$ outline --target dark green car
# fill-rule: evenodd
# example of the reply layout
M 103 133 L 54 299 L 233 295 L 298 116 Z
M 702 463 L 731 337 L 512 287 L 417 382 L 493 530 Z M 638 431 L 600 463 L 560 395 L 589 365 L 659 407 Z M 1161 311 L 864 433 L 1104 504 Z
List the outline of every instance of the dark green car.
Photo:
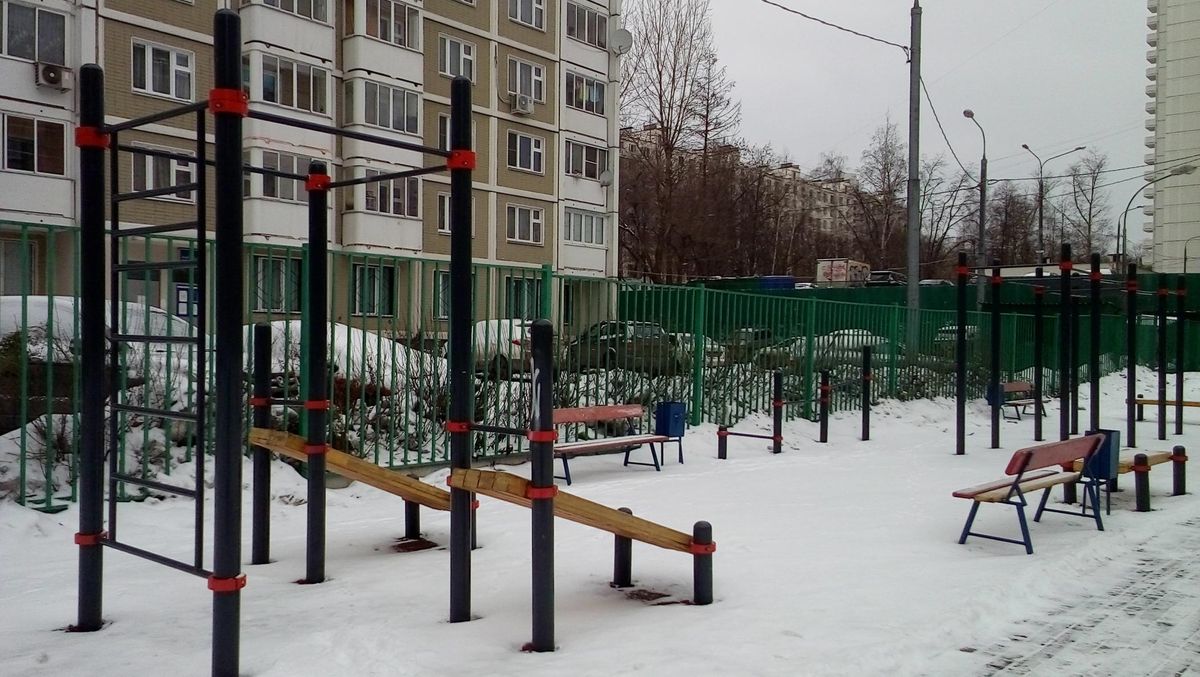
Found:
M 654 374 L 675 374 L 685 372 L 688 367 L 674 335 L 668 334 L 658 323 L 627 321 L 603 321 L 590 326 L 575 338 L 566 348 L 566 365 L 568 370 L 595 369 L 622 369 Z

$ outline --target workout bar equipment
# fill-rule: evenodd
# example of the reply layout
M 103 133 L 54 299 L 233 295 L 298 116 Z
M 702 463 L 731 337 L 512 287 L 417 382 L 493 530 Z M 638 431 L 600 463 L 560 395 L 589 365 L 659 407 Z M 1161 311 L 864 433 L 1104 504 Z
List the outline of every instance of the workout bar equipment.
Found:
M 538 319 L 531 326 L 531 348 L 533 365 L 532 382 L 533 392 L 530 423 L 531 488 L 532 568 L 532 633 L 531 650 L 537 652 L 554 651 L 554 632 L 554 496 L 556 492 L 553 469 L 553 326 L 548 319 Z
M 1181 274 L 1177 277 L 1176 294 L 1176 353 L 1175 410 L 1175 422 L 1174 435 L 1183 435 L 1184 397 L 1185 350 L 1186 300 L 1187 286 L 1185 277 Z
M 1059 433 L 1060 442 L 1070 438 L 1070 411 L 1072 399 L 1070 395 L 1071 349 L 1071 289 L 1072 257 L 1070 245 L 1064 243 L 1061 247 L 1059 268 L 1060 282 L 1060 298 L 1058 362 L 1059 398 L 1060 410 Z
M 871 395 L 872 373 L 872 346 L 863 346 L 862 369 L 862 400 L 861 404 L 862 414 L 862 434 L 861 438 L 864 442 L 870 439 L 870 417 Z
M 1090 277 L 1089 340 L 1090 345 L 1088 373 L 1089 377 L 1089 430 L 1095 431 L 1100 429 L 1101 406 L 1100 399 L 1100 352 L 1101 330 L 1101 292 L 1102 278 L 1100 253 L 1092 252 L 1090 259 Z
M 612 587 L 621 588 L 632 587 L 632 539 L 616 534 L 614 538 L 614 570 Z M 620 512 L 632 515 L 632 510 L 626 507 L 619 507 Z
M 713 603 L 713 587 L 712 550 L 706 547 L 713 544 L 711 524 L 705 521 L 699 521 L 694 524 L 692 542 L 695 549 L 693 556 L 694 576 L 694 594 L 693 605 L 707 605 Z
M 1127 361 L 1126 392 L 1127 446 L 1136 448 L 1136 426 L 1135 407 L 1137 380 L 1136 373 L 1138 304 L 1137 303 L 1138 286 L 1137 279 L 1137 266 L 1134 262 L 1127 266 L 1126 285 L 1127 307 L 1127 332 L 1126 339 Z
M 251 565 L 270 563 L 270 475 L 271 451 L 256 445 L 253 449 L 252 510 L 252 544 Z M 256 323 L 253 330 L 253 377 L 252 422 L 254 427 L 263 429 L 270 428 L 271 404 L 271 325 L 264 323 Z
M 830 381 L 830 374 L 829 370 L 820 370 L 819 399 L 819 443 L 828 443 L 828 422 L 831 390 Z
M 776 370 L 772 376 L 772 388 L 773 398 L 772 405 L 773 427 L 772 453 L 779 454 L 782 452 L 782 436 L 783 414 L 785 403 L 783 396 L 783 374 L 781 370 Z
M 1036 403 L 1036 412 L 1034 418 L 1034 441 L 1044 441 L 1043 430 L 1044 371 L 1045 331 L 1045 296 L 1044 271 L 1042 267 L 1038 266 L 1035 271 L 1034 302 L 1034 366 L 1033 397 Z
M 955 380 L 956 418 L 956 455 L 965 455 L 965 414 L 966 392 L 966 361 L 967 285 L 969 278 L 969 269 L 967 265 L 967 253 L 959 252 L 956 270 L 956 316 L 955 361 L 956 372 Z
M 1149 475 L 1150 468 L 1146 454 L 1139 453 L 1134 456 L 1134 463 L 1132 469 L 1134 474 L 1135 486 L 1135 503 L 1137 512 L 1150 512 Z
M 1002 281 L 1001 270 L 996 260 L 991 272 L 991 294 L 990 298 L 991 310 L 991 328 L 989 345 L 991 356 L 989 384 L 988 388 L 991 395 L 991 448 L 995 449 L 1000 447 L 1000 424 L 1004 395 L 1000 380 L 1001 358 L 1001 335 L 1002 323 L 1000 309 L 1000 293 Z
M 317 329 L 308 332 L 305 403 L 307 456 L 307 503 L 306 570 L 305 583 L 313 584 L 325 581 L 326 495 L 326 445 L 327 406 L 318 406 L 328 401 L 327 378 L 327 309 L 328 175 L 324 162 L 312 161 L 306 186 L 308 192 L 309 226 L 307 254 L 308 278 L 304 289 L 307 299 L 308 325 Z
M 1157 429 L 1159 441 L 1166 440 L 1167 436 L 1167 339 L 1168 333 L 1167 326 L 1167 310 L 1169 290 L 1164 275 L 1158 274 L 1157 301 L 1157 333 L 1156 352 L 1158 376 L 1157 381 L 1158 414 Z
M 1080 311 L 1079 305 L 1073 295 L 1070 307 L 1070 367 L 1069 374 L 1071 387 L 1070 392 L 1070 432 L 1073 436 L 1079 433 L 1078 421 L 1079 417 L 1079 395 L 1080 375 L 1079 371 L 1080 361 L 1080 338 L 1081 334 L 1079 325 Z

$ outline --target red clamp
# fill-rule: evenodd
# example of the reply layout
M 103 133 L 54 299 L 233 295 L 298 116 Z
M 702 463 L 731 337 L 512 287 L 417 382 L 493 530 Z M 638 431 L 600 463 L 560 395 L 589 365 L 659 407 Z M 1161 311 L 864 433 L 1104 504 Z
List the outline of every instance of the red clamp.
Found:
M 476 155 L 474 151 L 468 150 L 451 150 L 446 163 L 447 168 L 452 170 L 457 169 L 463 169 L 472 170 L 476 168 Z
M 1136 473 L 1148 472 L 1151 470 L 1151 466 L 1147 464 L 1148 465 L 1132 465 L 1131 470 Z
M 248 400 L 250 406 L 270 406 L 272 402 L 272 398 L 268 397 L 252 397 Z
M 74 544 L 82 546 L 95 546 L 99 545 L 103 539 L 107 538 L 108 534 L 107 532 L 100 532 L 91 534 L 77 533 L 74 536 Z
M 967 266 L 959 266 L 955 269 L 957 276 L 965 277 L 969 276 L 970 270 Z
M 446 431 L 450 433 L 469 433 L 471 428 L 470 422 L 460 421 L 447 421 L 445 424 Z
M 530 430 L 526 432 L 527 439 L 532 442 L 547 442 L 552 443 L 557 441 L 557 432 L 554 430 Z
M 309 174 L 306 179 L 305 184 L 306 191 L 311 192 L 328 191 L 332 180 L 329 175 L 321 174 Z
M 1169 290 L 1165 288 L 1161 288 L 1157 289 L 1157 295 L 1160 296 L 1164 297 L 1169 295 Z
M 1060 270 L 1065 271 L 1071 271 L 1073 267 L 1073 262 L 1069 260 L 1061 261 L 1059 265 Z
M 1034 286 L 1034 292 L 1035 296 L 1040 296 L 1044 295 L 1045 291 L 1045 287 L 1041 286 Z
M 782 400 L 773 400 L 771 405 L 775 408 L 781 408 L 786 405 L 786 401 Z
M 1188 460 L 1188 456 L 1185 454 L 1172 454 L 1169 459 L 1174 462 L 1185 462 Z
M 818 389 L 820 393 L 824 394 L 831 393 L 832 387 L 828 385 L 819 385 Z
M 1131 279 L 1126 281 L 1126 287 L 1127 291 L 1132 292 L 1136 292 L 1138 289 L 1138 285 L 1136 279 Z
M 716 433 L 718 437 L 727 437 L 731 434 L 728 430 L 720 427 Z
M 714 553 L 717 548 L 716 542 L 708 543 L 703 543 L 689 542 L 688 551 L 690 554 L 697 555 L 706 555 Z
M 777 436 L 773 436 L 772 439 L 773 441 L 782 443 L 783 442 L 783 438 L 782 434 Z
M 208 589 L 217 592 L 237 592 L 246 586 L 246 575 L 242 574 L 233 578 L 219 578 L 214 575 L 210 575 L 208 579 Z
M 214 88 L 210 91 L 208 100 L 209 110 L 215 114 L 234 114 L 244 117 L 249 113 L 248 96 L 241 89 L 229 88 Z
M 525 498 L 530 499 L 553 499 L 558 493 L 558 487 L 555 485 L 547 487 L 541 487 L 527 486 L 525 492 Z
M 873 381 L 873 375 L 868 373 L 862 376 L 864 382 L 869 382 Z
M 1089 280 L 1094 281 L 1102 281 L 1102 276 L 1098 270 L 1094 270 L 1090 272 Z
M 474 510 L 478 510 L 480 506 L 480 501 L 477 499 L 471 501 L 470 509 L 474 511 Z
M 1002 276 L 995 275 L 991 277 L 991 284 L 998 286 L 1002 284 Z
M 329 400 L 308 400 L 304 402 L 304 409 L 312 411 L 321 411 L 329 409 Z
M 1179 288 L 1176 292 L 1177 297 L 1182 298 L 1186 297 L 1187 293 L 1186 288 Z
M 304 453 L 310 456 L 326 454 L 328 450 L 327 444 L 306 444 L 304 447 Z
M 109 145 L 109 138 L 108 134 L 101 131 L 99 127 L 84 126 L 80 126 L 75 129 L 75 145 L 81 148 L 98 149 L 100 150 L 107 149 Z

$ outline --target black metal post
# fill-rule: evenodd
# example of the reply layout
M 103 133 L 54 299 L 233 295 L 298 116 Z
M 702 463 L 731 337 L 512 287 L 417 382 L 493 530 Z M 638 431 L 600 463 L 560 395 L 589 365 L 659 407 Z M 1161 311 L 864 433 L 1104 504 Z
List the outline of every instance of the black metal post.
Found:
M 1168 335 L 1167 324 L 1167 312 L 1169 291 L 1164 274 L 1158 274 L 1157 301 L 1157 332 L 1156 353 L 1158 374 L 1157 383 L 1158 415 L 1157 428 L 1159 440 L 1167 440 L 1167 340 Z
M 80 260 L 81 316 L 80 320 L 81 380 L 83 403 L 80 425 L 79 531 L 75 538 L 79 548 L 77 619 L 71 630 L 90 632 L 102 628 L 103 549 L 101 542 L 103 526 L 105 431 L 105 288 L 104 251 L 105 177 L 104 94 L 104 77 L 102 68 L 95 64 L 86 64 L 80 70 L 80 119 L 77 139 L 80 161 L 79 197 L 80 201 Z M 85 128 L 93 135 L 90 140 L 85 135 Z
M 819 395 L 819 442 L 824 443 L 828 443 L 828 423 L 831 391 L 830 382 L 830 374 L 829 370 L 820 370 Z
M 991 358 L 990 364 L 989 389 L 991 404 L 991 448 L 1000 448 L 1000 425 L 1003 402 L 1005 397 L 1000 379 L 1002 343 L 1002 323 L 1000 294 L 1002 281 L 1000 267 L 993 267 L 991 277 L 990 309 L 991 313 L 990 352 Z
M 614 550 L 614 570 L 612 586 L 618 588 L 632 587 L 632 539 L 619 535 L 615 535 Z M 632 510 L 626 507 L 620 507 L 619 511 L 632 515 Z
M 1073 296 L 1070 306 L 1070 333 L 1071 339 L 1070 346 L 1071 356 L 1069 376 L 1071 384 L 1070 431 L 1072 435 L 1078 434 L 1079 430 L 1078 423 L 1079 417 L 1080 355 L 1081 349 L 1080 342 L 1081 334 L 1079 322 L 1081 309 Z
M 693 551 L 694 586 L 694 594 L 693 605 L 707 605 L 713 603 L 713 583 L 712 554 L 715 550 L 715 544 L 712 539 L 712 525 L 704 520 L 694 523 L 692 543 Z
M 405 527 L 404 538 L 410 540 L 419 540 L 421 537 L 420 514 L 420 504 L 415 502 L 404 500 L 405 522 Z
M 451 184 L 450 209 L 451 235 L 449 344 L 450 376 L 449 434 L 452 469 L 469 469 L 471 462 L 471 436 L 469 428 L 472 418 L 471 332 L 472 328 L 471 287 L 471 224 L 472 220 L 471 187 L 475 156 L 471 150 L 471 80 L 460 76 L 452 82 L 451 95 L 450 143 L 454 157 L 449 159 Z M 472 527 L 471 492 L 457 488 L 451 488 L 450 548 L 450 622 L 463 622 L 471 619 L 471 535 Z
M 1173 447 L 1173 452 L 1171 457 L 1173 468 L 1173 496 L 1178 496 L 1186 494 L 1186 463 L 1188 459 L 1186 453 L 1185 447 L 1181 445 L 1177 445 Z
M 553 466 L 554 427 L 553 422 L 553 325 L 548 319 L 539 319 L 533 323 L 531 330 L 531 347 L 533 363 L 532 385 L 533 391 L 532 414 L 529 429 L 531 468 L 530 486 L 532 539 L 532 635 L 531 650 L 538 652 L 554 651 L 554 497 L 558 488 L 554 485 Z
M 727 459 L 727 449 L 729 432 L 727 426 L 719 426 L 717 431 L 718 443 L 718 459 L 723 460 Z
M 1132 470 L 1134 474 L 1135 484 L 1135 503 L 1137 512 L 1150 512 L 1149 477 L 1150 466 L 1146 455 L 1139 453 L 1134 456 L 1134 463 Z
M 243 387 L 242 374 L 243 344 L 242 325 L 243 293 L 243 223 L 242 128 L 247 109 L 241 86 L 241 36 L 239 16 L 234 10 L 222 9 L 214 16 L 214 89 L 210 94 L 210 104 L 215 120 L 215 257 L 225 267 L 215 279 L 216 348 L 214 454 L 214 564 L 209 586 L 213 591 L 212 674 L 216 677 L 236 677 L 240 660 L 240 590 L 246 579 L 241 575 L 242 401 Z
M 306 584 L 315 584 L 325 581 L 326 511 L 326 432 L 328 401 L 327 376 L 327 352 L 328 320 L 327 299 L 328 185 L 330 178 L 323 162 L 312 161 L 306 183 L 309 210 L 308 275 L 305 286 L 308 313 L 305 412 L 306 416 L 307 488 Z
M 782 433 L 784 409 L 783 386 L 783 374 L 782 370 L 776 370 L 773 374 L 773 399 L 772 403 L 773 419 L 772 452 L 777 455 L 782 452 L 783 433 Z
M 1059 268 L 1060 278 L 1059 344 L 1058 349 L 1060 419 L 1059 424 L 1059 440 L 1068 440 L 1070 435 L 1070 413 L 1072 398 L 1070 394 L 1071 386 L 1071 289 L 1072 257 L 1070 244 L 1061 245 L 1061 252 Z
M 1127 334 L 1126 338 L 1127 360 L 1127 371 L 1126 386 L 1127 446 L 1136 448 L 1136 414 L 1135 409 L 1137 378 L 1136 362 L 1137 362 L 1138 295 L 1137 267 L 1135 263 L 1129 263 L 1127 270 L 1126 284 L 1127 304 Z
M 265 564 L 270 562 L 270 494 L 271 478 L 270 474 L 271 454 L 269 450 L 257 446 L 253 448 L 252 511 L 252 546 L 251 565 Z M 266 429 L 271 426 L 271 325 L 264 323 L 254 325 L 253 338 L 253 424 L 255 428 Z
M 1174 434 L 1183 435 L 1185 355 L 1186 296 L 1187 292 L 1186 276 L 1181 275 L 1177 277 L 1176 292 L 1176 323 L 1175 396 L 1175 421 Z
M 870 439 L 870 415 L 871 399 L 872 377 L 872 346 L 863 346 L 862 369 L 862 440 L 866 441 Z
M 1100 400 L 1101 289 L 1102 281 L 1100 254 L 1091 253 L 1089 322 L 1089 339 L 1090 345 L 1088 373 L 1089 379 L 1089 430 L 1097 432 L 1100 428 L 1101 405 Z
M 1044 441 L 1043 428 L 1044 419 L 1043 412 L 1045 358 L 1044 360 L 1045 342 L 1045 298 L 1044 271 L 1042 267 L 1038 266 L 1035 271 L 1036 281 L 1034 288 L 1034 341 L 1034 366 L 1033 397 L 1035 401 L 1034 432 L 1034 441 Z
M 955 386 L 956 408 L 956 455 L 965 455 L 965 420 L 967 357 L 966 353 L 967 291 L 969 272 L 966 252 L 959 252 L 956 270 L 956 321 L 955 354 L 956 379 Z

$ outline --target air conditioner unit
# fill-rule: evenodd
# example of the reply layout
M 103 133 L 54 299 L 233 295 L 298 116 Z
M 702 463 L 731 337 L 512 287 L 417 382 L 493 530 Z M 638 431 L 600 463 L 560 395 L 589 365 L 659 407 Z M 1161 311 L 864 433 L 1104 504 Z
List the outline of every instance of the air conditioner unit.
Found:
M 72 70 L 61 65 L 38 62 L 35 65 L 35 81 L 36 85 L 65 91 L 71 89 L 73 78 Z
M 511 98 L 512 113 L 516 115 L 531 115 L 534 111 L 534 101 L 531 96 L 523 94 L 513 94 Z

